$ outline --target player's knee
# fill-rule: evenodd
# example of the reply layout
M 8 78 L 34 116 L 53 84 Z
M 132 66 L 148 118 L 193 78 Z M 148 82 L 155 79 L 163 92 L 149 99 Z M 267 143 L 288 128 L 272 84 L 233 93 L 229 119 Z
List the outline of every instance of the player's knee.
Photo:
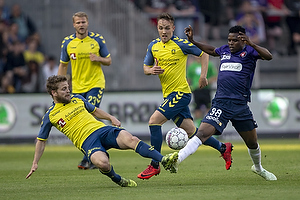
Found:
M 128 146 L 132 147 L 135 147 L 140 140 L 139 138 L 135 136 L 131 136 L 130 138 L 129 136 L 128 142 L 131 144 L 133 144 Z
M 105 152 L 98 151 L 94 153 L 93 153 L 90 158 L 91 161 L 95 166 L 104 171 L 106 171 L 110 170 L 110 165 L 109 160 L 107 156 L 103 154 Z
M 156 121 L 154 117 L 150 117 L 149 122 L 148 121 L 149 125 L 157 124 L 157 119 Z
M 200 141 L 205 141 L 210 137 L 211 137 L 212 134 L 209 132 L 205 131 L 201 129 L 198 129 L 197 134 L 196 135 L 202 140 Z
M 117 139 L 119 145 L 121 149 L 127 149 L 129 148 L 134 149 L 134 148 L 136 145 L 140 140 L 138 137 L 134 136 L 130 133 L 127 131 L 122 131 L 122 136 L 121 138 L 119 133 L 119 136 Z M 119 141 L 118 139 L 119 138 Z
M 104 162 L 99 160 L 95 160 L 94 159 L 93 164 L 97 167 L 102 171 L 109 171 L 110 169 L 110 163 L 108 161 L 104 161 Z

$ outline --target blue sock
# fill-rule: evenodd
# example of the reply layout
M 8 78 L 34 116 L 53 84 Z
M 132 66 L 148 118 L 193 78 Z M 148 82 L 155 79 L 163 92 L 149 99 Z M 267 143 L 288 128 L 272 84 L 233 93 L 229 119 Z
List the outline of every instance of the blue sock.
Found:
M 99 169 L 100 172 L 105 175 L 109 177 L 109 179 L 110 177 L 112 181 L 116 183 L 120 182 L 121 178 L 121 176 L 115 173 L 114 168 L 113 170 L 113 166 L 112 165 L 110 171 L 105 172 Z
M 151 135 L 151 144 L 154 148 L 156 150 L 160 153 L 161 151 L 162 142 L 163 140 L 161 128 L 161 125 L 149 125 L 149 127 Z M 158 160 L 156 160 L 152 159 L 151 165 L 155 167 L 156 168 L 158 168 L 159 164 Z
M 153 149 L 153 147 L 151 147 L 147 144 L 142 141 L 140 141 L 136 147 L 135 151 L 138 153 L 142 156 L 147 158 L 151 158 L 156 161 L 161 161 L 163 157 L 157 150 Z
M 85 154 L 84 155 L 84 156 L 82 160 L 85 161 L 89 161 Z
M 222 145 L 222 143 L 213 137 L 212 136 L 206 140 L 203 144 L 206 145 L 210 146 L 216 149 L 221 153 L 220 149 Z
M 151 144 L 154 148 L 155 149 L 159 152 L 161 152 L 161 149 L 163 138 L 162 136 L 161 125 L 149 125 L 149 127 L 151 134 Z

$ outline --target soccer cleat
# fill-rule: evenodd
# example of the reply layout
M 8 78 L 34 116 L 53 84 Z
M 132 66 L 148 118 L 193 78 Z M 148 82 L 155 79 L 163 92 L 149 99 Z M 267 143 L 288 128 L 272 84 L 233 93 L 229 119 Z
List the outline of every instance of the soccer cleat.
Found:
M 178 171 L 178 167 L 179 163 L 178 160 L 172 164 L 170 168 L 170 172 L 173 173 L 177 173 Z
M 252 171 L 262 177 L 266 180 L 268 181 L 277 180 L 277 178 L 273 173 L 266 171 L 268 170 L 263 169 L 260 172 L 256 171 L 254 164 L 251 168 Z
M 226 147 L 225 153 L 221 154 L 221 158 L 222 156 L 225 161 L 227 163 L 225 164 L 226 170 L 229 170 L 231 166 L 232 162 L 231 152 L 233 151 L 233 145 L 230 143 L 225 143 Z
M 130 179 L 126 179 L 122 177 L 121 178 L 120 182 L 116 183 L 122 187 L 137 187 L 137 183 L 134 181 Z
M 90 166 L 88 161 L 86 160 L 82 160 L 78 165 L 78 169 L 85 169 L 83 170 L 89 169 L 89 165 Z
M 174 152 L 174 153 L 169 154 L 163 157 L 161 163 L 166 170 L 170 170 L 171 173 L 175 173 L 177 172 L 176 167 L 177 166 L 175 166 L 178 159 L 178 152 Z
M 160 167 L 157 169 L 152 166 L 153 165 L 148 165 L 148 166 L 144 171 L 139 174 L 138 175 L 137 177 L 141 179 L 148 179 L 155 175 L 158 175 L 159 174 L 161 170 Z

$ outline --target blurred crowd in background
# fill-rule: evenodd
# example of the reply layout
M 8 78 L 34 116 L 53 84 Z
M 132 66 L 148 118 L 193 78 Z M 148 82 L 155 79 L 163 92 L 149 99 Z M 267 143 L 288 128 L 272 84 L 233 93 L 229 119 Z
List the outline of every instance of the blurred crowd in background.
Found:
M 45 55 L 43 47 L 41 43 L 40 36 L 33 19 L 29 17 L 19 4 L 15 4 L 9 8 L 5 3 L 5 0 L 0 0 L 0 75 L 1 80 L 0 85 L 0 93 L 31 93 L 46 92 L 45 85 L 47 77 L 57 73 L 58 67 L 58 60 L 53 56 L 49 55 Z
M 168 12 L 175 17 L 175 34 L 180 37 L 185 38 L 184 29 L 188 24 L 192 25 L 195 31 L 195 35 L 204 41 L 227 39 L 222 37 L 228 33 L 223 34 L 220 27 L 224 26 L 242 25 L 246 30 L 249 37 L 256 43 L 267 47 L 273 54 L 273 56 L 294 56 L 298 54 L 297 47 L 300 43 L 300 0 L 211 0 L 207 1 L 199 0 L 127 0 L 132 2 L 137 9 L 149 16 L 149 19 L 155 27 L 156 21 L 156 17 L 159 13 Z M 0 0 L 0 80 L 0 93 L 34 93 L 45 92 L 45 84 L 47 77 L 57 74 L 59 59 L 52 55 L 45 55 L 45 50 L 41 42 L 39 32 L 36 27 L 34 19 L 31 19 L 26 12 L 17 4 L 8 7 L 4 0 Z M 283 36 L 288 38 L 284 46 L 277 44 Z

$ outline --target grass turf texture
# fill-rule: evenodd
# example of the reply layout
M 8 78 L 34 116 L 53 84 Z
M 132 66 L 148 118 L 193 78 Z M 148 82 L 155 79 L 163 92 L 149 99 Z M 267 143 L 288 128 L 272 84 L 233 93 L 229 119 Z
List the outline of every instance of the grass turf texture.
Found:
M 195 154 L 187 158 L 180 166 L 178 174 L 171 174 L 163 169 L 159 175 L 147 180 L 141 180 L 136 177 L 138 173 L 145 169 L 151 160 L 143 158 L 132 151 L 109 150 L 110 159 L 115 171 L 124 177 L 132 179 L 138 183 L 138 188 L 121 188 L 97 170 L 77 170 L 77 165 L 82 157 L 82 153 L 72 146 L 54 146 L 48 145 L 39 163 L 39 168 L 29 180 L 24 179 L 30 170 L 33 158 L 34 145 L 0 145 L 1 158 L 0 171 L 0 196 L 1 200 L 12 199 L 41 199 L 45 200 L 50 199 L 103 199 L 107 200 L 114 199 L 173 199 L 228 199 L 232 200 L 239 199 L 267 199 L 278 200 L 287 199 L 292 200 L 299 199 L 300 177 L 300 140 L 259 140 L 262 151 L 262 161 L 263 167 L 277 175 L 278 181 L 266 181 L 251 171 L 252 162 L 245 146 L 241 141 L 234 141 L 233 164 L 230 170 L 225 170 L 225 163 L 217 151 L 202 145 Z M 163 155 L 174 151 L 165 145 L 162 150 Z

